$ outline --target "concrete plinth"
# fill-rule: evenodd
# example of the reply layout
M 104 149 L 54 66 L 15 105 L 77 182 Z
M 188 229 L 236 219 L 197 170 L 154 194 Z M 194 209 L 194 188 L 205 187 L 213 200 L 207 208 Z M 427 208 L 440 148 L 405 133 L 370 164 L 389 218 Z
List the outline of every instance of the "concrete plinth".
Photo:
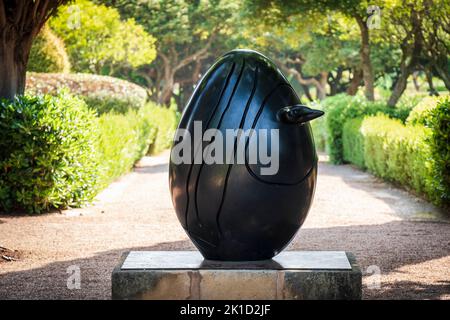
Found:
M 241 299 L 361 299 L 361 283 L 362 275 L 353 255 L 342 251 L 284 251 L 271 260 L 251 262 L 223 262 L 204 260 L 198 251 L 132 251 L 123 255 L 119 264 L 114 270 L 112 276 L 112 299 L 199 299 L 203 300 L 218 299 L 228 300 Z

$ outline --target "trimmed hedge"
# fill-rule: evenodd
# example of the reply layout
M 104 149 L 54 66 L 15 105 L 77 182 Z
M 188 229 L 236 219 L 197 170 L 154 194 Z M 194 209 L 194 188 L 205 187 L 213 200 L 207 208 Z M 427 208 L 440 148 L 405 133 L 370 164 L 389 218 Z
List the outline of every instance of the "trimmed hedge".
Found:
M 393 181 L 408 187 L 425 196 L 437 205 L 450 206 L 450 100 L 448 96 L 439 98 L 427 99 L 412 111 L 406 125 L 399 121 L 382 114 L 363 118 L 352 119 L 345 122 L 343 129 L 343 148 L 344 160 L 353 163 L 362 168 L 366 168 L 374 174 L 387 180 Z
M 326 148 L 330 157 L 331 163 L 340 164 L 344 162 L 342 134 L 344 123 L 348 120 L 369 115 L 374 115 L 378 113 L 384 113 L 395 119 L 399 119 L 404 122 L 415 104 L 419 100 L 415 99 L 407 99 L 401 104 L 395 108 L 388 107 L 384 101 L 371 102 L 361 95 L 351 96 L 344 94 L 340 94 L 326 99 L 322 102 L 322 108 L 325 112 L 325 132 L 317 134 L 321 138 L 326 137 Z M 315 126 L 319 128 L 320 130 L 320 126 Z
M 31 213 L 37 213 L 54 208 L 62 208 L 72 206 L 79 206 L 91 200 L 97 191 L 96 185 L 98 170 L 96 145 L 98 135 L 96 114 L 88 109 L 83 100 L 72 96 L 66 92 L 62 92 L 56 96 L 32 96 L 28 95 L 17 97 L 13 102 L 5 100 L 0 102 L 0 177 L 0 209 L 7 210 L 24 209 Z
M 327 99 L 323 101 L 325 112 L 326 112 L 325 121 L 327 133 L 327 149 L 332 163 L 339 164 L 343 163 L 343 151 L 342 132 L 345 121 L 366 115 L 373 115 L 385 109 L 385 105 L 382 103 L 369 102 L 363 96 L 350 96 L 343 94 L 341 94 Z
M 148 108 L 148 112 L 151 123 L 156 127 L 156 137 L 153 145 L 150 146 L 149 153 L 151 154 L 158 153 L 162 151 L 171 147 L 173 142 L 174 135 L 179 122 L 180 116 L 176 105 L 171 105 L 170 108 L 161 107 L 152 103 L 148 103 L 146 107 Z
M 325 117 L 320 117 L 310 122 L 315 144 L 316 149 L 322 151 L 326 151 L 326 147 L 327 135 Z M 312 103 L 310 106 L 311 108 L 324 111 L 324 109 L 323 105 L 316 103 Z
M 83 100 L 70 94 L 66 89 L 55 95 L 19 96 L 12 102 L 4 100 L 0 102 L 0 196 L 0 211 L 25 210 L 31 213 L 38 213 L 56 208 L 78 207 L 92 200 L 99 191 L 120 176 L 132 169 L 136 161 L 148 153 L 150 149 L 158 152 L 170 146 L 178 120 L 177 112 L 172 108 L 163 108 L 150 103 L 139 109 L 130 108 L 126 113 L 109 112 L 96 117 L 95 105 L 88 107 Z
M 357 118 L 346 121 L 343 127 L 342 139 L 343 143 L 343 160 L 352 163 L 365 170 L 364 149 L 364 138 L 360 131 L 363 118 Z
M 443 97 L 428 96 L 421 100 L 416 106 L 410 113 L 405 123 L 412 124 L 417 124 L 426 125 L 427 120 L 429 119 L 429 115 L 431 111 L 435 108 L 438 103 Z
M 434 190 L 432 186 L 432 164 L 430 163 L 431 155 L 429 145 L 425 142 L 430 130 L 422 126 L 405 126 L 398 120 L 388 118 L 386 115 L 377 115 L 377 116 L 365 118 L 361 126 L 360 131 L 364 138 L 364 159 L 367 169 L 376 175 L 387 180 L 396 182 L 404 186 L 408 186 L 419 193 L 427 195 L 430 199 L 434 199 Z
M 450 206 L 450 96 L 439 98 L 435 107 L 427 114 L 425 123 L 430 129 L 431 133 L 427 140 L 429 144 L 431 153 L 433 168 L 433 177 L 432 184 L 436 195 L 435 199 L 438 204 L 442 204 Z
M 102 189 L 117 178 L 131 170 L 136 161 L 142 158 L 147 152 L 150 146 L 154 144 L 157 132 L 157 128 L 152 124 L 151 117 L 152 108 L 149 105 L 139 110 L 130 110 L 125 114 L 121 114 L 111 113 L 100 116 L 99 121 L 100 134 L 97 147 L 99 151 L 99 159 L 100 173 L 99 184 Z
M 71 65 L 63 41 L 56 36 L 47 25 L 45 25 L 33 42 L 28 61 L 27 68 L 28 71 L 39 72 L 59 72 L 66 73 L 70 72 Z
M 56 94 L 62 88 L 67 87 L 70 92 L 83 98 L 90 107 L 94 107 L 100 115 L 112 111 L 120 113 L 125 113 L 130 109 L 138 109 L 144 106 L 147 100 L 147 91 L 140 86 L 127 81 L 107 76 L 94 75 L 90 74 L 69 74 L 47 73 L 27 73 L 26 91 L 33 94 Z

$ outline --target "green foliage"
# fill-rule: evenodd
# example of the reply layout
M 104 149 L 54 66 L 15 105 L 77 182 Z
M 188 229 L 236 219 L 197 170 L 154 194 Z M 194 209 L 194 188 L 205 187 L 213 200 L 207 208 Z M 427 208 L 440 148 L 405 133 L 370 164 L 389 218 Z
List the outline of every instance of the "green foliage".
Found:
M 145 105 L 147 98 L 147 93 L 145 89 L 137 85 L 124 80 L 106 76 L 93 75 L 87 74 L 53 74 L 29 73 L 27 76 L 27 92 L 34 93 L 41 93 L 56 94 L 60 88 L 65 87 L 69 89 L 72 93 L 81 97 L 85 100 L 89 107 L 93 108 L 100 114 L 106 113 L 112 111 L 120 113 L 126 113 L 130 108 L 135 109 L 141 108 Z
M 52 32 L 48 26 L 44 26 L 38 35 L 34 40 L 30 53 L 27 69 L 28 71 L 39 72 L 59 72 L 66 73 L 70 71 L 70 62 L 63 42 Z
M 149 103 L 140 109 L 130 108 L 124 113 L 111 112 L 100 115 L 97 119 L 94 110 L 96 106 L 87 106 L 83 100 L 64 91 L 54 96 L 48 95 L 26 96 L 18 98 L 13 102 L 2 101 L 0 115 L 0 131 L 2 138 L 0 142 L 0 210 L 24 209 L 31 213 L 38 213 L 55 208 L 77 207 L 92 200 L 97 192 L 125 173 L 131 170 L 136 161 L 148 153 L 150 148 L 156 153 L 170 146 L 178 120 L 178 115 L 174 108 L 167 109 Z
M 326 149 L 327 134 L 326 127 L 325 117 L 320 117 L 310 122 L 313 134 L 315 145 L 317 150 L 321 151 L 325 151 Z M 312 103 L 310 106 L 311 108 L 324 111 L 323 110 L 323 105 L 322 105 L 318 103 Z
M 343 143 L 343 160 L 364 168 L 385 179 L 406 186 L 425 196 L 430 200 L 439 205 L 447 207 L 450 203 L 450 97 L 426 98 L 412 111 L 405 125 L 398 119 L 393 119 L 385 114 L 347 120 L 343 127 L 342 139 Z
M 132 169 L 134 163 L 146 154 L 150 146 L 154 143 L 156 136 L 156 128 L 151 122 L 151 115 L 152 110 L 148 105 L 138 110 L 130 110 L 125 114 L 110 113 L 102 115 L 99 119 L 99 123 L 100 137 L 98 141 L 100 172 L 99 184 L 101 188 L 105 187 L 117 178 Z
M 346 121 L 343 127 L 342 139 L 343 145 L 343 160 L 354 164 L 363 169 L 365 168 L 364 151 L 364 138 L 360 131 L 363 118 L 357 118 Z
M 351 96 L 344 94 L 340 94 L 326 99 L 322 102 L 325 113 L 325 127 L 326 133 L 321 134 L 327 136 L 327 148 L 331 161 L 336 164 L 343 163 L 344 159 L 343 154 L 343 144 L 342 140 L 343 128 L 345 122 L 351 119 L 379 113 L 385 114 L 392 118 L 405 122 L 412 108 L 419 101 L 415 98 L 405 99 L 394 108 L 388 107 L 384 101 L 380 101 L 372 102 L 359 95 L 355 96 Z
M 97 188 L 97 175 L 96 150 L 95 145 L 98 139 L 97 120 L 94 113 L 90 111 L 82 100 L 72 96 L 66 92 L 62 92 L 56 96 L 43 95 L 33 96 L 19 96 L 12 102 L 4 100 L 0 102 L 0 131 L 1 135 L 0 144 L 0 209 L 4 210 L 19 209 L 24 209 L 31 213 L 37 213 L 54 208 L 63 208 L 71 206 L 78 206 L 92 199 Z
M 172 104 L 170 108 L 162 107 L 157 105 L 153 103 L 149 103 L 146 107 L 149 109 L 148 114 L 151 122 L 156 128 L 157 133 L 156 138 L 153 145 L 152 144 L 149 150 L 149 153 L 158 153 L 166 149 L 171 147 L 180 116 L 178 112 L 175 104 Z
M 131 170 L 135 162 L 148 153 L 154 153 L 159 152 L 171 146 L 173 138 L 178 122 L 178 116 L 176 110 L 172 107 L 170 109 L 158 106 L 152 103 L 148 103 L 143 107 L 138 110 L 130 109 L 126 114 L 110 113 L 104 114 L 99 118 L 100 138 L 98 142 L 100 170 L 100 175 L 99 184 L 102 188 L 106 186 L 118 177 Z
M 434 97 L 428 96 L 430 97 L 426 97 L 419 102 L 411 111 L 406 121 L 407 121 L 408 124 L 416 124 L 427 125 L 428 120 L 430 119 L 429 116 L 431 111 L 436 107 L 437 103 L 441 98 L 439 97 Z
M 424 194 L 434 201 L 435 198 L 435 191 L 433 187 L 433 178 L 430 148 L 426 140 L 430 130 L 422 126 L 404 125 L 398 120 L 389 118 L 385 115 L 378 115 L 373 117 L 367 117 L 363 122 L 360 130 L 364 138 L 364 154 L 365 164 L 369 171 L 387 180 L 392 181 L 411 188 L 420 194 Z
M 136 23 L 134 19 L 121 20 L 119 13 L 116 9 L 107 7 L 101 4 L 97 5 L 87 0 L 78 0 L 61 8 L 58 15 L 50 20 L 50 26 L 65 42 L 74 69 L 79 72 L 111 73 L 115 68 L 126 67 L 136 67 L 149 63 L 156 58 L 155 38 L 146 32 L 142 26 Z
M 386 109 L 384 103 L 380 102 L 370 102 L 361 96 L 349 96 L 344 94 L 340 94 L 327 99 L 323 102 L 326 114 L 325 118 L 327 134 L 327 146 L 330 156 L 330 160 L 334 163 L 338 164 L 343 162 L 343 153 L 342 132 L 345 121 L 366 115 L 373 115 Z
M 448 96 L 438 100 L 435 108 L 430 111 L 425 124 L 430 128 L 431 133 L 427 141 L 429 143 L 431 151 L 433 168 L 433 177 L 432 184 L 436 202 L 440 204 L 450 205 L 450 97 Z

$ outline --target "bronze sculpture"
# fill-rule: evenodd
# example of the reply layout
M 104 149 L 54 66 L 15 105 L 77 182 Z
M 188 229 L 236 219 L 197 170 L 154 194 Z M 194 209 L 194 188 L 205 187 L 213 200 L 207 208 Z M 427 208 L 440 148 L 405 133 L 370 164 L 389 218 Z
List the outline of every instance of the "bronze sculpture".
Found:
M 171 195 L 179 221 L 193 242 L 206 259 L 236 261 L 270 259 L 281 251 L 293 238 L 305 220 L 314 194 L 317 171 L 317 157 L 309 121 L 322 115 L 323 111 L 313 110 L 302 105 L 294 90 L 278 68 L 267 58 L 258 52 L 247 50 L 234 50 L 221 57 L 208 71 L 200 81 L 183 114 L 178 129 L 194 132 L 194 121 L 201 121 L 203 134 L 208 129 L 216 129 L 223 133 L 228 129 L 240 129 L 245 130 L 278 129 L 278 146 L 269 148 L 271 153 L 278 152 L 279 165 L 276 174 L 262 175 L 262 162 L 250 163 L 249 139 L 244 140 L 244 163 L 237 164 L 230 162 L 208 164 L 203 160 L 195 163 L 196 155 L 204 153 L 213 140 L 196 142 L 187 134 L 178 134 L 179 140 L 190 140 L 194 144 L 184 157 L 191 159 L 190 163 L 178 163 L 171 157 L 169 176 Z M 230 143 L 236 151 L 240 141 L 238 136 Z

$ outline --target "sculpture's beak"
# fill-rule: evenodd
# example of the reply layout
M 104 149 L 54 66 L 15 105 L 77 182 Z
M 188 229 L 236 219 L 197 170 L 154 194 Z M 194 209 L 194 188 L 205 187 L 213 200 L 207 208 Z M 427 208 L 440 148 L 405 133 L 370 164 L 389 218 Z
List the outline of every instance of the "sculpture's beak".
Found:
M 277 118 L 281 121 L 287 123 L 298 124 L 302 124 L 317 118 L 323 115 L 324 113 L 323 111 L 312 109 L 300 104 L 299 105 L 295 105 L 281 108 L 277 113 Z

